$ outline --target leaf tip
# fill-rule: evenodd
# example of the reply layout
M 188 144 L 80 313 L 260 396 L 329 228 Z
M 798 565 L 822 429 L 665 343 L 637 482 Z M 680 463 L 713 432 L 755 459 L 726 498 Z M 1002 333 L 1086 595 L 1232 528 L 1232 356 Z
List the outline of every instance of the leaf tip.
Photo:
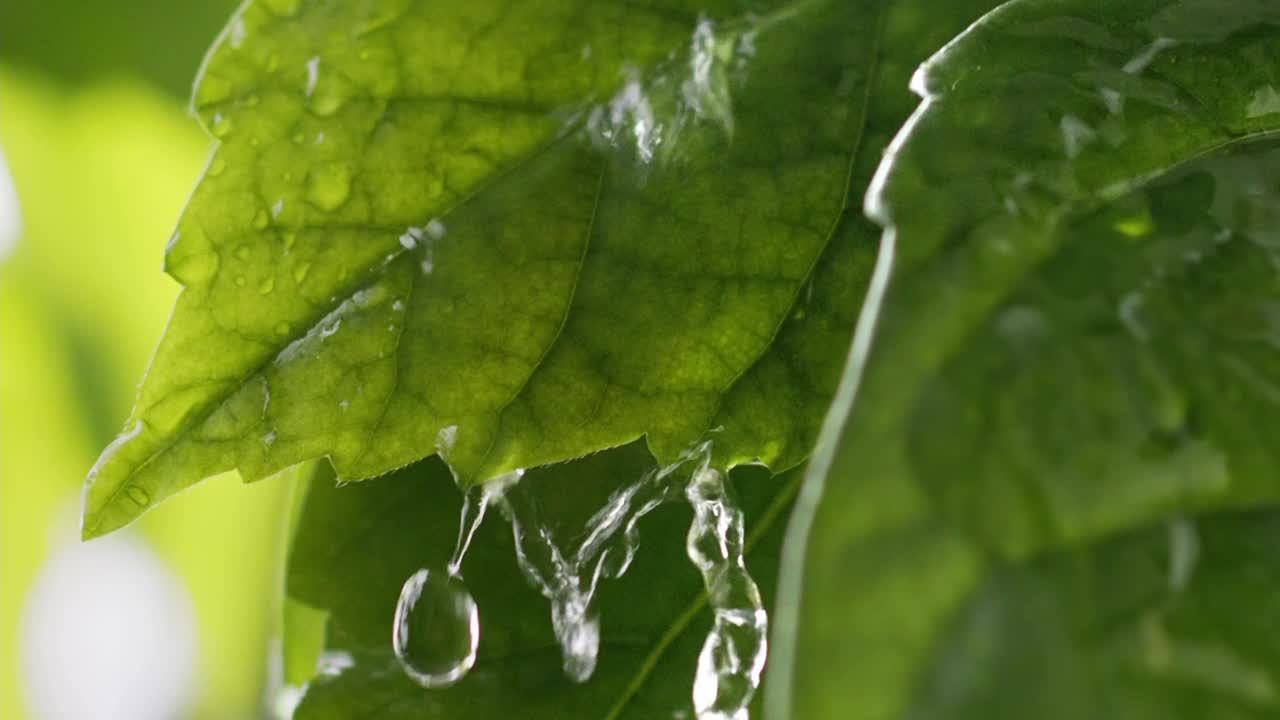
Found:
M 106 535 L 130 523 L 144 512 L 152 503 L 152 494 L 134 481 L 133 465 L 130 460 L 139 448 L 136 442 L 142 434 L 145 426 L 141 421 L 137 421 L 106 448 L 87 476 L 82 494 L 81 539 L 85 541 Z

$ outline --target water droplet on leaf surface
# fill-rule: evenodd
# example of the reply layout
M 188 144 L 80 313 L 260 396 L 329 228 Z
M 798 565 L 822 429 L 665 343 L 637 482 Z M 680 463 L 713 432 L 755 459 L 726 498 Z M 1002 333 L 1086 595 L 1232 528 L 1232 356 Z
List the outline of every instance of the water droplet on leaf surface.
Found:
M 322 210 L 331 211 L 338 209 L 347 201 L 350 193 L 351 175 L 350 170 L 345 164 L 332 164 L 314 170 L 310 175 L 307 190 L 307 196 L 308 200 Z
M 225 138 L 232 132 L 233 126 L 232 120 L 226 116 L 219 114 L 214 117 L 212 124 L 211 131 L 214 136 L 218 138 Z
M 151 500 L 150 495 L 145 489 L 133 485 L 126 490 L 128 497 L 139 506 L 145 506 L 149 505 Z

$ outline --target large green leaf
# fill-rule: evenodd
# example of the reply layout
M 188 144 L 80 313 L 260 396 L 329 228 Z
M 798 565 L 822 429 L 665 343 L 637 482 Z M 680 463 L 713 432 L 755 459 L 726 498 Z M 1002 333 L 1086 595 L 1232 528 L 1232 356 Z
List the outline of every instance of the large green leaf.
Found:
M 1276 517 L 1223 512 L 1274 504 L 1279 494 L 1275 432 L 1280 425 L 1280 356 L 1278 352 L 1280 152 L 1272 138 L 1280 129 L 1280 5 L 1249 0 L 1015 0 L 983 19 L 924 66 L 915 84 L 926 100 L 895 142 L 867 204 L 888 230 L 846 377 L 797 506 L 783 564 L 769 700 L 772 720 L 784 718 L 1258 718 L 1276 716 L 1279 652 L 1272 635 L 1275 562 L 1265 548 L 1274 538 Z
M 493 642 L 486 628 L 475 677 L 448 691 L 423 691 L 403 677 L 390 654 L 390 621 L 401 582 L 420 565 L 442 565 L 455 533 L 457 495 L 432 479 L 405 484 L 402 475 L 443 475 L 442 466 L 426 462 L 389 478 L 399 488 L 364 486 L 332 490 L 327 474 L 314 486 L 293 551 L 289 588 L 297 609 L 307 603 L 329 611 L 330 649 L 362 648 L 355 666 L 335 679 L 315 680 L 299 713 L 304 717 L 342 717 L 390 711 L 398 717 L 479 717 L 528 710 L 535 717 L 662 717 L 688 707 L 695 658 L 709 623 L 709 614 L 688 603 L 702 591 L 679 546 L 689 514 L 672 509 L 646 520 L 640 566 L 616 587 L 606 583 L 601 610 L 606 638 L 597 675 L 583 688 L 564 679 L 542 597 L 520 585 L 504 530 L 489 529 L 478 537 L 466 571 L 469 583 L 476 585 L 486 627 L 505 634 Z M 761 443 L 782 443 L 765 458 L 783 466 L 795 462 L 812 441 L 813 428 L 805 407 L 826 404 L 831 388 L 827 379 L 833 353 L 841 358 L 874 254 L 875 230 L 854 211 L 849 212 L 814 273 L 812 294 L 741 383 L 740 410 L 723 433 Z M 911 71 L 931 49 L 939 47 L 994 3 L 990 0 L 952 3 L 943 14 L 929 1 L 901 2 L 849 26 L 842 41 L 875 44 L 872 87 L 864 136 L 855 165 L 852 192 L 860 195 L 869 183 L 881 150 L 911 110 L 912 98 L 906 86 Z M 778 508 L 792 488 L 753 474 L 737 477 L 748 510 L 749 528 L 764 544 L 749 557 L 752 573 L 768 592 L 775 572 L 777 528 L 757 522 L 757 513 L 767 502 Z M 581 461 L 552 475 L 567 485 L 607 490 L 642 473 L 649 459 L 637 460 L 635 445 L 615 460 Z M 303 629 L 286 635 L 286 648 L 305 661 L 309 635 Z M 610 641 L 619 626 L 634 629 L 632 646 Z M 355 535 L 350 550 L 330 553 L 350 529 Z M 350 574 L 370 558 L 391 559 L 375 562 L 357 578 Z M 357 598 L 350 588 L 376 588 L 367 599 Z M 404 513 L 433 518 L 428 532 L 425 521 L 401 519 Z M 298 681 L 310 674 L 310 666 L 292 669 Z M 305 611 L 288 616 L 314 617 Z
M 250 481 L 306 459 L 328 456 L 344 480 L 376 476 L 441 450 L 463 485 L 645 438 L 664 464 L 715 429 L 716 461 L 726 466 L 758 458 L 778 472 L 804 459 L 831 394 L 870 262 L 850 261 L 849 245 L 866 233 L 839 234 L 878 46 L 880 1 L 828 0 L 788 2 L 561 0 L 539 3 L 261 0 L 245 4 L 209 57 L 195 95 L 196 112 L 220 143 L 168 249 L 166 269 L 185 286 L 122 437 L 105 452 L 88 484 L 84 533 L 90 537 L 121 526 L 161 499 L 216 472 L 236 468 Z
M 641 551 L 623 579 L 603 582 L 596 600 L 601 616 L 600 661 L 595 673 L 586 684 L 575 684 L 564 675 L 545 600 L 527 584 L 516 563 L 509 527 L 496 513 L 481 526 L 461 571 L 480 608 L 481 640 L 476 667 L 458 684 L 447 689 L 423 690 L 400 670 L 390 644 L 393 613 L 403 580 L 420 567 L 443 569 L 455 540 L 461 496 L 443 463 L 433 458 L 374 482 L 335 487 L 332 470 L 322 466 L 311 483 L 289 561 L 288 588 L 292 600 L 328 613 L 326 652 L 345 652 L 354 663 L 337 674 L 314 678 L 295 717 L 312 720 L 360 717 L 482 719 L 517 715 L 523 718 L 666 718 L 681 710 L 692 718 L 691 690 L 698 653 L 710 625 L 700 575 L 685 559 L 684 539 L 692 516 L 685 506 L 670 504 L 645 517 L 639 524 Z M 530 472 L 522 481 L 538 494 L 546 514 L 562 523 L 587 517 L 609 493 L 654 467 L 654 460 L 639 442 L 567 464 Z M 785 515 L 801 476 L 796 471 L 775 479 L 759 468 L 743 467 L 732 473 L 750 526 L 747 557 L 767 599 L 771 598 Z

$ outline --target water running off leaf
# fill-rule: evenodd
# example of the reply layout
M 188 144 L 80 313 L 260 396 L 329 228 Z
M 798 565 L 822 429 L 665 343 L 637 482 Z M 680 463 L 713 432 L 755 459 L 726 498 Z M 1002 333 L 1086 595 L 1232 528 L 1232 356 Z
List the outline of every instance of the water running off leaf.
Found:
M 668 467 L 654 467 L 612 493 L 581 525 L 566 521 L 564 507 L 546 507 L 556 501 L 545 478 L 524 479 L 521 470 L 467 492 L 455 548 L 446 573 L 421 568 L 406 580 L 396 609 L 392 648 L 406 674 L 424 688 L 444 687 L 460 681 L 475 663 L 479 636 L 479 610 L 462 580 L 461 568 L 468 548 L 490 505 L 497 507 L 511 526 L 517 564 L 531 586 L 550 601 L 552 626 L 561 649 L 564 674 L 576 682 L 587 682 L 595 671 L 600 649 L 600 619 L 593 603 L 601 580 L 619 578 L 628 571 L 639 547 L 638 521 L 667 501 L 684 496 L 694 511 L 688 534 L 687 555 L 702 575 L 715 621 L 704 643 L 691 692 L 699 720 L 746 720 L 748 706 L 759 684 L 766 653 L 767 616 L 756 585 L 744 565 L 744 513 L 737 507 L 724 474 L 711 467 L 711 443 L 701 443 Z

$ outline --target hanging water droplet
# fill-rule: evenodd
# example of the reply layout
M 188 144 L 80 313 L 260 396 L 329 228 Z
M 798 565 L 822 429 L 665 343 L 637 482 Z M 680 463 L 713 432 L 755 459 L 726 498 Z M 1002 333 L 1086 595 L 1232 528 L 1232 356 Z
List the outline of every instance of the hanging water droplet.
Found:
M 225 171 L 226 165 L 225 160 L 219 156 L 212 159 L 208 167 L 207 175 L 211 177 L 216 177 L 220 175 Z
M 274 277 L 269 276 L 261 281 L 259 284 L 259 293 L 263 295 L 267 295 L 273 292 L 275 285 Z
M 307 263 L 303 262 L 296 266 L 293 271 L 293 277 L 296 283 L 300 284 L 306 280 L 311 268 L 311 263 Z
M 400 665 L 408 676 L 423 687 L 434 688 L 452 685 L 465 676 L 475 663 L 480 631 L 478 610 L 474 599 L 458 577 L 421 568 L 404 583 L 396 609 L 393 632 L 393 648 Z

